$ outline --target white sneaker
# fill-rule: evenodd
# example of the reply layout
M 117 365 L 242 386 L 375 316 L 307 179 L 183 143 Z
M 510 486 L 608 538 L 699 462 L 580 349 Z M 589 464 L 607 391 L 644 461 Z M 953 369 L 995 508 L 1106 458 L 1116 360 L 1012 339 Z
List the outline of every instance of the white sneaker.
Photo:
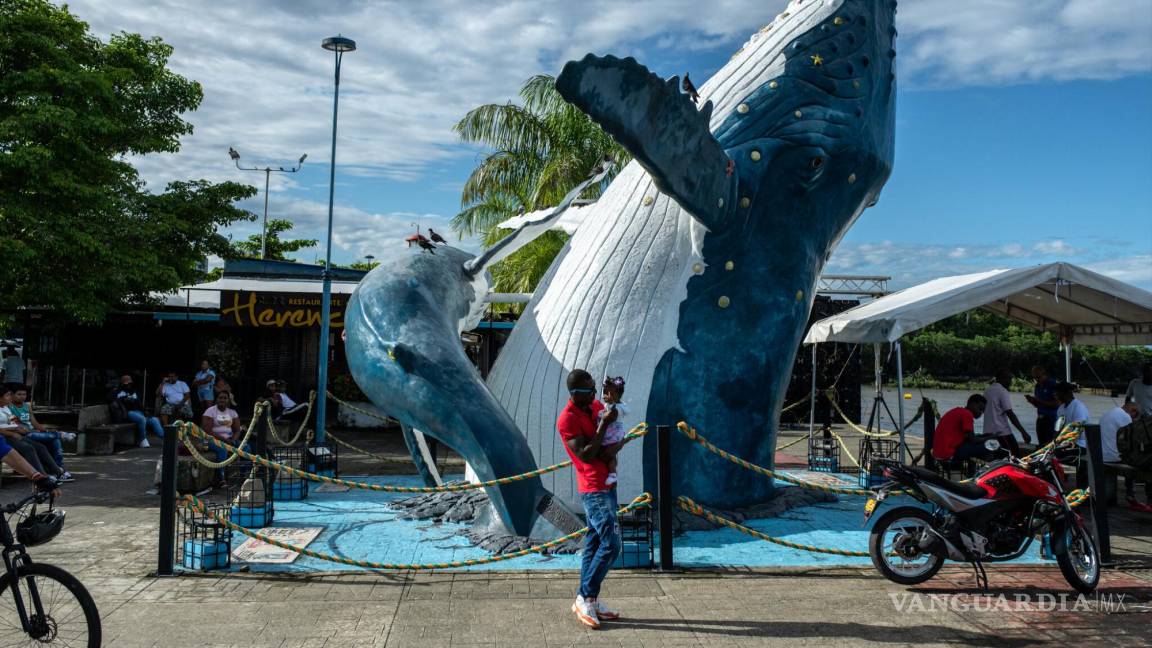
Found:
M 584 599 L 582 596 L 578 595 L 572 606 L 572 610 L 580 622 L 593 629 L 599 629 L 601 625 L 595 609 L 592 603 Z
M 598 599 L 592 604 L 597 614 L 597 618 L 602 621 L 614 621 L 620 619 L 620 614 L 606 606 L 601 600 Z
M 151 447 L 149 441 L 145 438 L 146 439 L 141 440 L 138 446 L 140 448 L 147 448 Z
M 59 432 L 62 440 L 70 442 L 75 440 L 77 436 L 76 433 L 68 432 Z

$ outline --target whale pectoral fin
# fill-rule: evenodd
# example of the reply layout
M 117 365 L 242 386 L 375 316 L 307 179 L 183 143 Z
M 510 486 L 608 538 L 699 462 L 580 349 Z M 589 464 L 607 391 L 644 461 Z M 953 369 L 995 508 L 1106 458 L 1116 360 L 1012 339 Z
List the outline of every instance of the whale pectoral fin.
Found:
M 587 114 L 630 152 L 650 175 L 660 191 L 670 196 L 703 224 L 713 230 L 722 226 L 734 182 L 729 172 L 729 158 L 709 129 L 712 105 L 709 101 L 699 111 L 688 96 L 680 93 L 678 76 L 664 81 L 631 58 L 601 57 L 590 54 L 580 60 L 567 63 L 555 83 L 560 95 Z

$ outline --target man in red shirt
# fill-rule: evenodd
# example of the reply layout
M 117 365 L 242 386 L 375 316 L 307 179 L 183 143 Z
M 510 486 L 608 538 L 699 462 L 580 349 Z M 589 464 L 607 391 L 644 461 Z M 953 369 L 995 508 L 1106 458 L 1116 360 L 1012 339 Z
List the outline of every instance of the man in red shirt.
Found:
M 620 550 L 621 544 L 616 517 L 618 502 L 615 487 L 606 483 L 609 472 L 607 461 L 623 444 L 605 448 L 603 442 L 608 427 L 618 416 L 614 409 L 604 412 L 604 406 L 596 398 L 596 382 L 588 372 L 582 369 L 574 369 L 567 378 L 570 400 L 558 417 L 557 429 L 576 470 L 578 488 L 586 514 L 588 528 L 583 547 L 579 590 L 572 609 L 582 623 L 592 628 L 599 628 L 601 621 L 616 620 L 620 616 L 598 600 L 602 583 Z
M 991 453 L 984 445 L 985 440 L 995 437 L 977 438 L 974 432 L 975 420 L 983 415 L 987 402 L 985 396 L 974 394 L 969 397 L 965 407 L 952 408 L 942 416 L 935 430 L 932 445 L 932 456 L 938 460 L 961 460 L 974 457 L 987 458 Z

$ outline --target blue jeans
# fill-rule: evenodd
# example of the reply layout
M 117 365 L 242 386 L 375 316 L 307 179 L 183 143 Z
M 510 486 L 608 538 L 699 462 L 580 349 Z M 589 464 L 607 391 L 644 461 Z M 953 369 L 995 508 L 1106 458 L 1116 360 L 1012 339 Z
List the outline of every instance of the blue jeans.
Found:
M 63 458 L 62 444 L 59 432 L 46 432 L 32 431 L 25 435 L 25 438 L 38 442 L 48 447 L 53 454 L 54 460 L 58 466 L 63 467 L 64 463 Z
M 157 417 L 148 417 L 142 412 L 138 410 L 127 411 L 128 418 L 133 422 L 136 423 L 139 429 L 139 440 L 146 440 L 148 429 L 151 428 L 152 433 L 158 437 L 163 438 L 164 431 L 160 421 Z
M 214 453 L 216 462 L 224 461 L 231 455 L 230 451 L 213 444 L 209 443 L 208 447 Z M 222 482 L 225 478 L 225 472 L 223 468 L 216 469 L 217 480 Z M 238 439 L 220 439 L 225 443 L 235 446 Z M 240 448 L 246 452 L 251 452 L 250 446 L 246 444 Z
M 579 594 L 585 598 L 598 598 L 603 580 L 604 580 L 621 549 L 621 542 L 616 515 L 618 505 L 616 488 L 605 491 L 580 494 L 586 514 L 589 530 L 585 537 L 581 562 Z

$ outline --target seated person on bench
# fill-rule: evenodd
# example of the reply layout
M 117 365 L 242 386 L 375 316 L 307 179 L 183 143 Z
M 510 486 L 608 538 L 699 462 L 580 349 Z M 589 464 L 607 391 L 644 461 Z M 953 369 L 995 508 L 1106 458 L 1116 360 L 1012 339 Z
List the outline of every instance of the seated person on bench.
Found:
M 935 430 L 931 454 L 937 461 L 959 461 L 971 458 L 989 459 L 994 455 L 994 451 L 990 451 L 984 446 L 985 441 L 996 437 L 976 437 L 974 432 L 976 419 L 983 415 L 987 402 L 984 396 L 973 393 L 968 399 L 966 406 L 951 409 L 942 416 Z
M 271 402 L 273 419 L 278 423 L 285 421 L 303 421 L 308 412 L 308 403 L 297 403 L 288 396 L 285 392 L 287 385 L 285 381 L 272 379 L 266 382 L 267 392 L 265 398 Z
M 62 441 L 66 440 L 71 441 L 76 438 L 74 433 L 49 430 L 37 420 L 28 401 L 29 387 L 25 385 L 18 385 L 13 388 L 12 396 L 8 408 L 12 415 L 16 416 L 21 427 L 20 431 L 24 434 L 24 439 L 45 445 L 53 454 L 53 459 L 58 466 L 64 467 Z
M 1136 401 L 1127 401 L 1122 406 L 1112 408 L 1100 418 L 1101 446 L 1103 463 L 1121 463 L 1122 460 L 1118 449 L 1117 434 L 1120 429 L 1129 425 L 1141 416 L 1141 407 Z M 1136 476 L 1125 476 L 1125 493 L 1127 502 L 1133 509 L 1146 512 L 1152 512 L 1152 508 L 1138 502 L 1135 491 Z M 1080 457 L 1087 457 L 1087 446 L 1085 435 L 1081 434 L 1077 441 L 1078 446 L 1085 449 Z M 1146 484 L 1146 494 L 1152 504 L 1152 484 Z
M 18 417 L 10 411 L 8 407 L 13 391 L 7 386 L 0 386 L 0 435 L 4 438 L 5 442 L 18 452 L 37 472 L 53 476 L 59 481 L 73 481 L 72 476 L 57 465 L 47 447 L 39 443 L 25 439 Z

